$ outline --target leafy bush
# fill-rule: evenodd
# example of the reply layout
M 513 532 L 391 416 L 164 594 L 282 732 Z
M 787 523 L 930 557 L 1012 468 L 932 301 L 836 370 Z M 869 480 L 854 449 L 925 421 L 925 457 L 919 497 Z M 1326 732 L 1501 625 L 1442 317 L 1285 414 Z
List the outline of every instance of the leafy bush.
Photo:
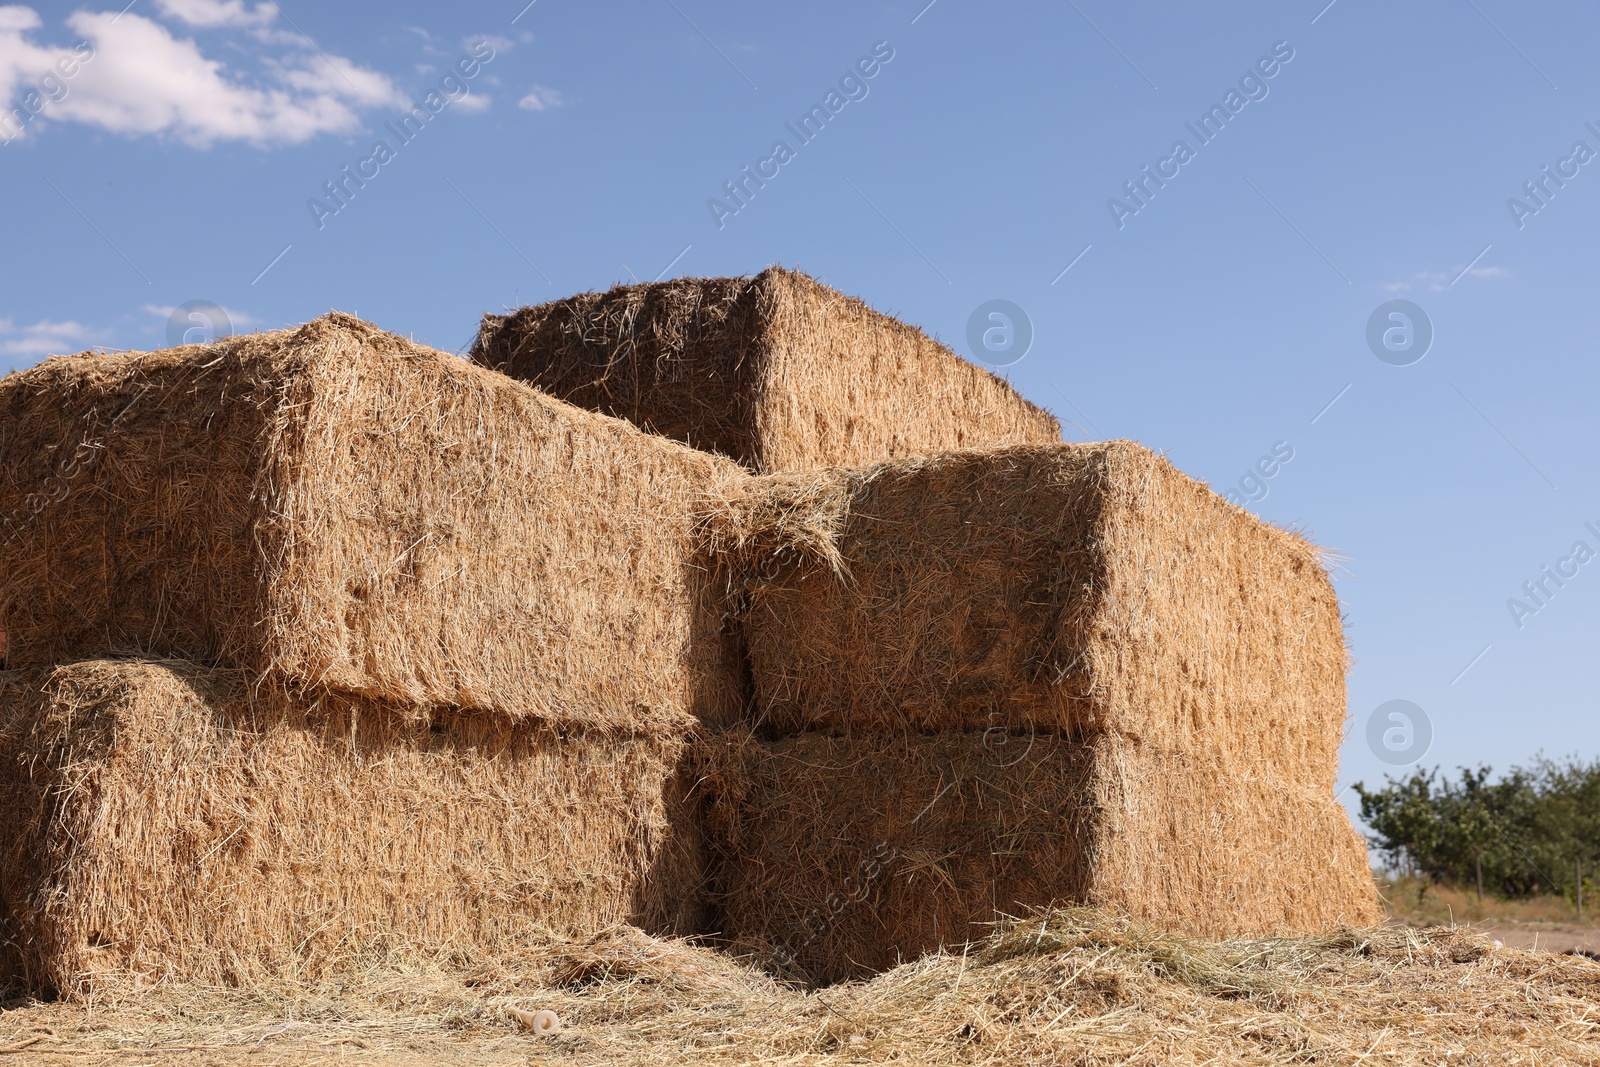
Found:
M 1600 760 L 1585 765 L 1575 759 L 1562 763 L 1541 758 L 1526 768 L 1515 768 L 1492 783 L 1490 767 L 1461 768 L 1459 781 L 1439 777 L 1439 770 L 1418 770 L 1405 780 L 1388 779 L 1384 788 L 1371 790 L 1356 782 L 1363 819 L 1374 832 L 1369 839 L 1395 869 L 1408 869 L 1436 881 L 1460 885 L 1476 885 L 1480 860 L 1484 890 L 1515 899 L 1547 891 L 1573 897 L 1580 864 L 1588 895 L 1595 862 L 1600 859 Z

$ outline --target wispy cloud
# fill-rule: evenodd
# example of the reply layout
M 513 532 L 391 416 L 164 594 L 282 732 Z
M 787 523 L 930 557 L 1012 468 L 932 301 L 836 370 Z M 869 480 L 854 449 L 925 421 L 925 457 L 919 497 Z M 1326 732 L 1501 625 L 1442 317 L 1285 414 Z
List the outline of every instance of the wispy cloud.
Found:
M 75 321 L 60 321 L 42 320 L 31 325 L 18 327 L 11 319 L 0 319 L 0 356 L 13 365 L 19 360 L 34 360 L 50 355 L 75 353 L 111 339 L 110 331 L 93 328 Z
M 1425 289 L 1434 292 L 1443 292 L 1449 289 L 1454 280 L 1464 276 L 1482 280 L 1504 279 L 1510 277 L 1509 271 L 1502 267 L 1494 266 L 1472 267 L 1464 272 L 1459 269 L 1443 272 L 1420 271 L 1406 279 L 1382 284 L 1385 290 L 1396 293 Z
M 241 141 L 261 146 L 300 143 L 326 133 L 349 133 L 361 128 L 363 110 L 402 105 L 406 100 L 386 75 L 326 51 L 297 35 L 266 29 L 278 13 L 270 3 L 249 7 L 240 0 L 157 0 L 156 9 L 189 26 L 248 30 L 256 40 L 257 70 L 245 72 L 206 55 L 195 40 L 174 35 L 166 26 L 133 12 L 76 12 L 67 18 L 67 27 L 93 45 L 94 53 L 24 131 L 30 134 L 52 123 L 80 123 L 129 137 L 162 136 L 203 148 L 222 141 Z M 25 93 L 69 50 L 66 46 L 46 46 L 35 41 L 42 22 L 33 8 L 0 6 L 0 92 L 9 100 Z
M 224 27 L 260 27 L 272 23 L 279 14 L 274 3 L 258 3 L 252 10 L 241 0 L 156 0 L 155 7 L 164 14 L 193 26 L 205 28 Z
M 514 48 L 516 44 L 512 39 L 501 35 L 493 34 L 474 34 L 463 39 L 460 46 L 463 51 L 473 51 L 475 47 L 481 44 L 487 44 L 493 48 L 497 54 L 507 52 Z
M 552 88 L 536 84 L 531 87 L 530 91 L 519 100 L 517 106 L 522 109 L 541 112 L 563 106 L 565 101 L 561 92 Z
M 247 313 L 231 308 L 224 307 L 223 310 L 227 315 L 233 330 L 237 331 L 245 327 L 260 325 L 262 321 Z M 174 305 L 143 304 L 140 310 L 163 320 L 169 319 L 178 307 Z

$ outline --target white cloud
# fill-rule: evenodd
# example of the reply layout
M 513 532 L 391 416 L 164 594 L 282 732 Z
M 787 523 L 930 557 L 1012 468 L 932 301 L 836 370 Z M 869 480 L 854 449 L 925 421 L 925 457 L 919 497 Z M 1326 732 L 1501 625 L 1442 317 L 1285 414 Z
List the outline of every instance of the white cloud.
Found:
M 480 33 L 465 37 L 453 51 L 445 46 L 446 42 L 424 28 L 412 25 L 406 25 L 401 28 L 415 35 L 422 41 L 423 52 L 428 55 L 454 60 L 463 53 L 476 54 L 476 48 L 482 44 L 488 44 L 496 54 L 511 50 L 518 43 L 509 38 L 498 34 Z M 524 42 L 533 41 L 531 34 L 523 34 Z
M 229 324 L 234 332 L 246 327 L 260 325 L 260 321 L 247 313 L 230 308 L 223 307 L 224 313 L 228 316 Z M 153 316 L 167 321 L 177 309 L 178 306 L 145 304 L 141 306 L 141 310 Z
M 50 70 L 58 57 L 51 51 L 37 46 L 26 40 L 24 36 L 42 25 L 39 16 L 30 8 L 18 6 L 0 6 L 0 88 L 7 102 L 11 99 L 15 89 L 20 83 L 31 82 Z
M 156 0 L 155 6 L 164 14 L 193 26 L 206 28 L 230 26 L 261 27 L 273 22 L 278 14 L 275 3 L 258 3 L 252 12 L 242 0 Z
M 456 100 L 453 106 L 469 113 L 476 113 L 488 110 L 492 103 L 492 97 L 482 93 L 471 93 Z
M 75 353 L 110 338 L 109 332 L 92 328 L 75 321 L 54 322 L 42 320 L 29 326 L 17 327 L 10 319 L 0 319 L 0 356 L 36 359 L 49 355 Z
M 511 51 L 515 46 L 515 42 L 504 36 L 493 34 L 477 34 L 463 39 L 460 46 L 463 51 L 470 53 L 477 54 L 479 46 L 487 44 L 496 54 Z
M 205 56 L 194 40 L 175 37 L 164 26 L 138 15 L 78 11 L 67 19 L 69 28 L 93 44 L 93 54 L 44 106 L 25 132 L 51 122 L 78 122 L 127 136 L 166 136 L 203 148 L 220 141 L 243 141 L 262 146 L 303 142 L 323 133 L 349 133 L 361 127 L 360 111 L 381 106 L 403 106 L 405 99 L 385 75 L 301 45 L 279 56 L 262 57 L 260 74 L 250 80 Z M 41 25 L 37 14 L 27 7 L 0 7 L 0 92 L 12 100 L 27 92 L 69 48 L 41 48 L 28 38 Z M 195 17 L 256 17 L 242 5 L 211 0 L 163 0 L 162 9 L 173 3 Z
M 531 87 L 529 92 L 518 101 L 518 107 L 522 109 L 541 112 L 563 106 L 565 97 L 557 90 L 536 84 Z
M 1406 292 L 1416 288 L 1425 288 L 1433 292 L 1445 292 L 1462 277 L 1486 280 L 1501 279 L 1510 277 L 1509 271 L 1504 268 L 1496 266 L 1473 267 L 1463 272 L 1459 269 L 1448 272 L 1418 271 L 1408 279 L 1383 284 L 1383 288 L 1392 293 Z

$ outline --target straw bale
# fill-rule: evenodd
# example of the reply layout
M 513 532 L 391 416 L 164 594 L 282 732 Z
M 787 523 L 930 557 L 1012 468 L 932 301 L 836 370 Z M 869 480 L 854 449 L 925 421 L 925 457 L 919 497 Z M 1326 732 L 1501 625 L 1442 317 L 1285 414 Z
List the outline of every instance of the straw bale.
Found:
M 29 988 L 73 993 L 160 976 L 234 984 L 262 977 L 329 974 L 371 953 L 470 958 L 534 927 L 584 936 L 624 920 L 658 931 L 688 934 L 701 927 L 707 862 L 678 767 L 687 739 L 668 735 L 593 736 L 486 714 L 441 714 L 426 724 L 368 700 L 330 695 L 306 704 L 249 684 L 243 675 L 179 662 L 87 661 L 50 671 L 0 671 L 0 971 L 23 975 Z
M 1341 923 L 1371 924 L 1380 918 L 1363 843 L 1331 794 L 1291 788 L 1271 778 L 1241 778 L 1208 764 L 1107 735 L 1088 745 L 1060 738 L 957 734 L 837 737 L 808 733 L 768 743 L 738 733 L 710 747 L 702 784 L 709 796 L 708 822 L 717 854 L 721 928 L 735 950 L 769 960 L 782 972 L 819 984 L 861 977 L 937 949 L 982 939 L 1000 917 L 1058 904 L 1094 904 L 1172 929 L 1209 936 L 1327 930 Z
M 711 525 L 735 576 L 759 710 L 766 727 L 778 733 L 1026 729 L 1081 738 L 1114 732 L 1169 751 L 1198 753 L 1303 787 L 1331 788 L 1344 726 L 1346 656 L 1337 597 L 1314 547 L 1297 534 L 1262 523 L 1135 443 L 1106 443 L 964 451 L 845 470 L 762 477 L 747 497 L 733 497 Z
M 799 273 L 774 266 L 752 278 L 691 278 L 621 287 L 484 318 L 471 358 L 586 408 L 626 418 L 658 433 L 730 456 L 754 471 L 802 470 L 984 445 L 1058 442 L 1061 428 L 1053 416 L 1023 399 L 1007 382 L 959 357 L 921 331 Z
M 41 667 L 110 653 L 188 659 L 415 706 L 471 707 L 577 726 L 625 729 L 687 716 L 723 721 L 743 708 L 744 684 L 716 582 L 697 549 L 696 514 L 745 475 L 736 465 L 547 397 L 521 383 L 335 313 L 298 328 L 157 352 L 58 357 L 0 383 L 0 571 L 0 620 L 11 666 Z

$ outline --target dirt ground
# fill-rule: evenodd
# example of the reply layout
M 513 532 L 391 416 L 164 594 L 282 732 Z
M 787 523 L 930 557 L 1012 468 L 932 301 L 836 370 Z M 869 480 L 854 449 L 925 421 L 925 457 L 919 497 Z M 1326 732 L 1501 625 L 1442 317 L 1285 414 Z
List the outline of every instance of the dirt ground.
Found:
M 1527 948 L 1559 953 L 1574 950 L 1600 953 L 1600 924 L 1592 907 L 1577 916 L 1573 901 L 1562 897 L 1544 896 L 1523 900 L 1501 900 L 1489 895 L 1480 900 L 1472 890 L 1426 883 L 1417 879 L 1379 880 L 1380 891 L 1391 919 L 1419 928 L 1455 924 L 1465 925 L 1511 947 Z
M 1557 953 L 1562 953 L 1576 950 L 1600 955 L 1600 930 L 1526 924 L 1497 923 L 1489 921 L 1473 927 L 1494 939 L 1502 941 L 1506 946 Z

